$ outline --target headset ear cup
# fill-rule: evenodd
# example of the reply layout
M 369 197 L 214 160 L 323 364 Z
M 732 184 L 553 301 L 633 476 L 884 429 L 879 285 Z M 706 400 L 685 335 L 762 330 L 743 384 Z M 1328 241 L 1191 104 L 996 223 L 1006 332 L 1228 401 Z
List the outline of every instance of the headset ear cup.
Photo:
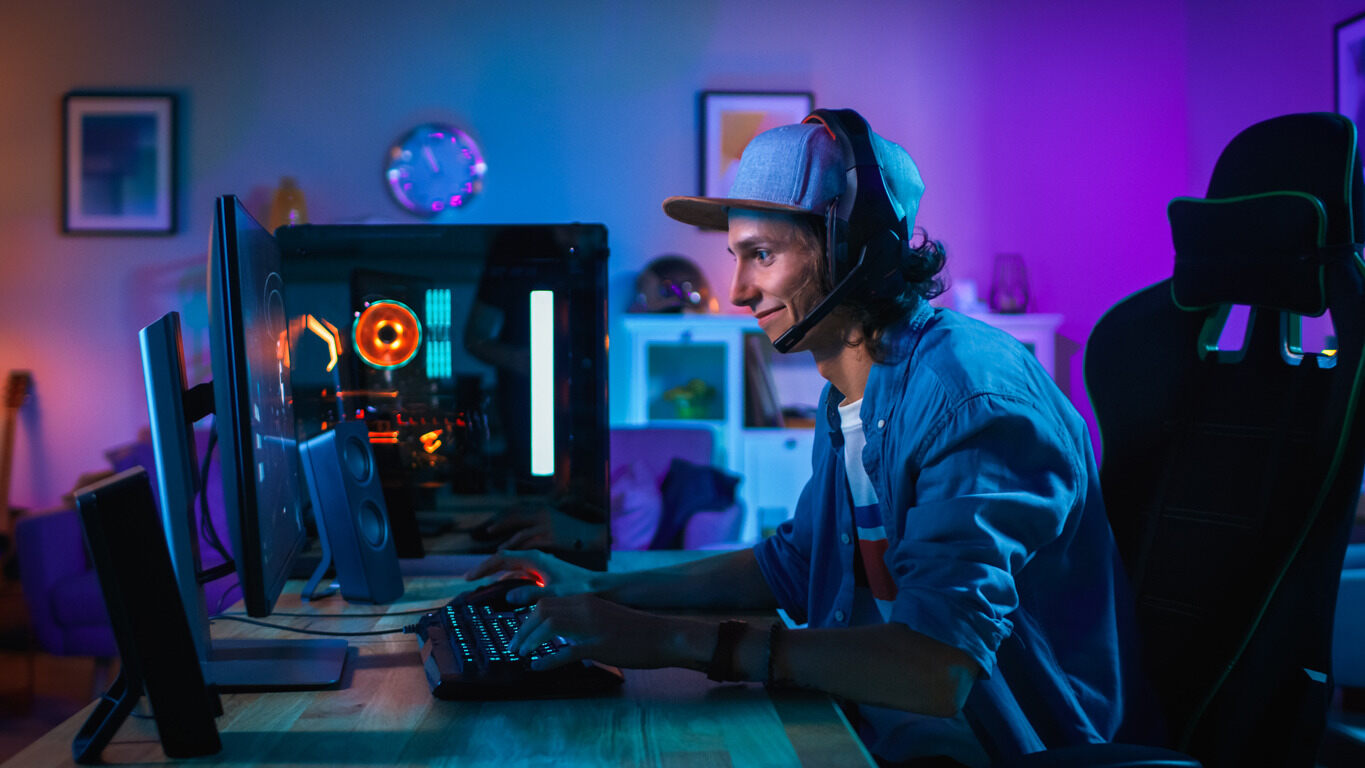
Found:
M 848 243 L 845 223 L 836 219 L 833 225 L 834 236 L 830 241 L 830 269 L 831 287 L 838 284 L 849 274 L 853 266 L 852 258 L 848 252 Z
M 904 243 L 893 230 L 885 229 L 870 239 L 867 249 L 866 259 L 868 263 L 865 270 L 869 283 L 866 295 L 872 300 L 883 300 L 899 296 L 905 288 L 906 281 L 903 269 Z

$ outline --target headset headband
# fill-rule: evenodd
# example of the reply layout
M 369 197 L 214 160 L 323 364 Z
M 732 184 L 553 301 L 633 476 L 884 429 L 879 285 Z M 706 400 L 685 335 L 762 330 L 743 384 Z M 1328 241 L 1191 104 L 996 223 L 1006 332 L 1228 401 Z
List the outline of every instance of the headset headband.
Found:
M 907 236 L 902 219 L 895 213 L 872 142 L 870 125 L 859 113 L 851 109 L 817 109 L 802 122 L 821 124 L 840 147 L 845 163 L 845 192 L 838 197 L 834 215 L 847 225 L 847 253 L 859 253 L 872 236 L 885 229 L 892 229 L 903 239 Z M 851 268 L 851 264 L 838 265 L 840 279 Z

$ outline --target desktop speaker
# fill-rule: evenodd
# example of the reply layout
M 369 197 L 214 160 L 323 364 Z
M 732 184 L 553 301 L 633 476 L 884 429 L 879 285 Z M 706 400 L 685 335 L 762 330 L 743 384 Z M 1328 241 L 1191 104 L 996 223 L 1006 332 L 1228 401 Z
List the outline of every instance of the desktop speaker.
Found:
M 404 590 L 394 543 L 374 454 L 370 446 L 368 429 L 362 421 L 342 421 L 333 428 L 300 444 L 300 456 L 317 524 L 324 557 L 317 573 L 324 571 L 329 557 L 334 562 L 342 596 L 351 602 L 388 603 L 400 598 Z

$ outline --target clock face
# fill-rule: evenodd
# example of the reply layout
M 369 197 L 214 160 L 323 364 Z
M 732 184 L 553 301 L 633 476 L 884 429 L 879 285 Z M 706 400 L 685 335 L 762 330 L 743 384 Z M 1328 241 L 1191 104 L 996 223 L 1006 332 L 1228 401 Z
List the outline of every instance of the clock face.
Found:
M 391 147 L 385 174 L 388 187 L 396 202 L 408 211 L 425 218 L 432 218 L 445 211 L 464 207 L 480 192 L 486 167 L 479 149 L 470 136 L 458 129 L 448 125 L 431 123 L 417 126 Z

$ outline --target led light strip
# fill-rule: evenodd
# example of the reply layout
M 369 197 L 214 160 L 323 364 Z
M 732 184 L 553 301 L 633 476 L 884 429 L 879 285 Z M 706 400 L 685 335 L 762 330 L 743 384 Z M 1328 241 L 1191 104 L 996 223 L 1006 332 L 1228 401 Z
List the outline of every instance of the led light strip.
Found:
M 548 290 L 532 290 L 530 294 L 530 362 L 531 412 L 531 474 L 538 476 L 554 475 L 554 450 L 555 446 L 554 423 L 554 304 L 553 292 Z
M 426 354 L 427 377 L 437 379 L 448 379 L 453 376 L 452 363 L 452 344 L 449 338 L 451 319 L 451 289 L 428 289 L 426 293 L 426 324 L 429 331 L 429 339 Z

